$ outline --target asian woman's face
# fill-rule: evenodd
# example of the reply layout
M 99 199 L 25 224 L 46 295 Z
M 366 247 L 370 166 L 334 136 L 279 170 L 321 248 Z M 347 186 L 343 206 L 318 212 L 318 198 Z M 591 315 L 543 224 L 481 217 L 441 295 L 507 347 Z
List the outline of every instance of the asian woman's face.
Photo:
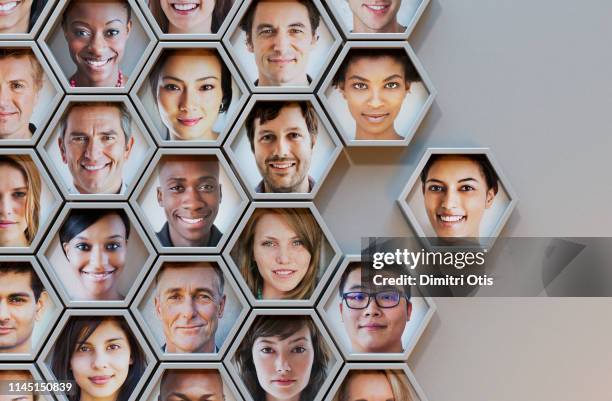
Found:
M 215 0 L 159 0 L 161 7 L 169 22 L 168 33 L 197 34 L 204 34 L 211 33 L 210 28 L 212 20 L 212 16 L 215 6 Z M 203 29 L 203 27 L 208 27 L 208 29 Z
M 27 228 L 27 216 L 26 209 L 27 199 L 30 195 L 26 178 L 22 171 L 11 165 L 2 163 L 0 166 L 0 192 L 0 246 L 28 246 L 25 235 L 25 231 Z
M 76 272 L 88 299 L 108 299 L 116 294 L 119 276 L 125 266 L 127 251 L 126 227 L 120 217 L 116 214 L 108 214 L 81 232 L 67 243 L 62 244 L 71 268 Z
M 70 359 L 70 368 L 77 384 L 81 390 L 81 399 L 96 400 L 116 399 L 116 398 L 128 375 L 131 362 L 131 351 L 127 335 L 116 321 L 103 321 L 88 338 L 75 345 L 75 349 Z
M 425 208 L 430 222 L 438 237 L 475 238 L 480 237 L 480 224 L 486 209 L 491 208 L 496 194 L 492 188 L 488 189 L 484 174 L 478 162 L 461 155 L 447 155 L 434 162 L 429 171 L 424 184 L 424 192 Z
M 394 123 L 409 89 L 402 64 L 391 57 L 385 56 L 381 57 L 366 57 L 358 58 L 351 62 L 347 69 L 344 85 L 340 90 L 346 100 L 350 112 L 356 123 L 357 131 L 367 135 L 369 139 L 382 139 L 387 134 L 395 132 Z
M 311 259 L 311 254 L 305 246 L 305 241 L 294 231 L 283 217 L 275 213 L 267 213 L 260 217 L 255 227 L 253 247 L 253 253 L 259 274 L 263 277 L 264 286 L 263 291 L 264 297 L 277 298 L 283 298 L 282 294 L 290 291 L 296 288 L 307 273 Z
M 171 139 L 176 140 L 215 140 L 218 136 L 212 132 L 212 128 L 218 116 L 223 95 L 221 83 L 222 66 L 218 55 L 214 51 L 203 49 L 184 50 L 181 54 L 174 54 L 169 57 L 161 70 L 158 81 L 157 94 L 157 103 L 162 121 L 169 130 Z
M 128 3 L 117 0 L 71 0 L 74 2 L 65 20 L 64 32 L 68 45 L 71 57 L 77 68 L 77 74 L 80 74 L 85 82 L 89 82 L 91 86 L 113 86 L 117 83 L 120 64 L 123 58 L 132 23 L 128 19 Z
M 255 340 L 252 352 L 258 382 L 267 394 L 267 399 L 282 400 L 297 400 L 304 389 L 308 384 L 314 359 L 314 352 L 311 333 L 308 327 L 304 327 L 282 341 L 279 336 L 271 337 L 260 337 Z

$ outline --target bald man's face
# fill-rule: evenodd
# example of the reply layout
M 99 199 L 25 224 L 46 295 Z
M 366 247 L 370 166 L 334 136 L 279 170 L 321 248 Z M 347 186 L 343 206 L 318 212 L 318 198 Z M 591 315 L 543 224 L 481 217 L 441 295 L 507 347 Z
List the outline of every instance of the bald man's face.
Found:
M 224 401 L 223 388 L 223 381 L 217 370 L 195 370 L 187 371 L 171 370 L 166 372 L 162 380 L 160 391 L 160 401 Z

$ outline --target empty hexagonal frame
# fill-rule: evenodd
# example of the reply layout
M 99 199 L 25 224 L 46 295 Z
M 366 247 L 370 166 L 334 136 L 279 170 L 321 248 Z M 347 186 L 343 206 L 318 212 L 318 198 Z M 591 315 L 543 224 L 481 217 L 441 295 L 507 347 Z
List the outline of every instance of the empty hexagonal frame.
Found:
M 174 23 L 171 22 L 163 8 L 160 4 L 161 0 L 138 0 L 145 16 L 148 20 L 156 35 L 161 41 L 170 40 L 194 40 L 198 41 L 209 40 L 213 40 L 220 41 L 238 9 L 241 3 L 240 1 L 223 0 L 214 3 L 214 9 L 210 11 L 212 15 L 210 27 L 198 19 L 198 14 L 193 18 L 189 16 L 181 15 L 174 8 L 168 11 L 172 16 Z M 189 13 L 188 9 L 182 13 Z M 211 31 L 206 34 L 202 31 Z M 175 33 L 168 32 L 173 30 Z
M 22 400 L 21 396 L 34 395 L 34 392 L 21 391 L 17 386 L 44 380 L 43 378 L 33 364 L 17 363 L 13 363 L 9 364 L 0 364 L 0 396 L 14 396 L 15 398 L 10 397 L 11 400 Z M 40 395 L 40 393 L 35 393 L 39 396 L 33 399 L 40 401 L 52 401 L 55 399 L 50 395 Z
M 238 401 L 243 400 L 225 368 L 221 363 L 161 363 L 153 375 L 147 388 L 140 398 L 144 401 L 156 401 L 169 399 L 160 395 L 171 392 L 181 399 L 206 399 L 205 394 L 211 400 Z M 165 388 L 161 388 L 163 381 Z
M 156 38 L 138 7 L 136 0 L 126 0 L 128 4 L 114 0 L 109 0 L 88 4 L 77 9 L 81 21 L 64 20 L 71 14 L 65 11 L 74 6 L 73 2 L 87 2 L 87 0 L 59 0 L 51 16 L 48 24 L 44 27 L 37 41 L 68 94 L 112 93 L 117 94 L 127 94 L 137 77 L 148 56 L 155 46 Z M 96 15 L 99 20 L 93 20 Z
M 318 96 L 348 146 L 407 146 L 433 102 L 436 92 L 431 82 L 410 46 L 407 42 L 368 42 L 347 42 L 318 90 Z
M 226 160 L 219 149 L 167 149 L 158 150 L 143 177 L 131 198 L 130 202 L 149 234 L 159 253 L 220 253 L 221 249 L 242 212 L 248 204 L 248 199 Z M 162 170 L 157 166 L 163 162 Z M 160 171 L 162 175 L 160 183 Z
M 342 252 L 314 204 L 307 202 L 258 202 L 251 204 L 234 233 L 224 252 L 224 256 L 251 304 L 256 307 L 288 306 L 301 307 L 312 307 L 315 301 L 333 273 Z M 258 267 L 258 261 L 271 265 L 264 270 Z M 265 279 L 276 281 L 266 289 Z M 274 297 L 278 294 L 286 295 L 286 299 Z M 265 299 L 267 290 L 273 297 Z
M 517 204 L 518 198 L 494 157 L 488 148 L 428 148 L 405 187 L 398 200 L 401 209 L 418 235 L 426 246 L 470 245 L 491 247 Z M 434 177 L 423 177 L 427 182 L 421 182 L 421 174 L 425 168 Z M 458 184 L 460 180 L 468 188 L 462 189 Z M 453 194 L 450 206 L 448 197 Z
M 136 401 L 149 376 L 155 368 L 155 358 L 128 311 L 115 309 L 99 310 L 67 309 L 61 318 L 55 331 L 46 344 L 37 361 L 38 367 L 48 381 L 73 381 L 80 393 L 82 385 L 93 386 L 88 377 L 97 375 L 101 378 L 94 390 L 101 391 L 108 389 L 109 394 L 118 390 L 125 393 L 128 401 Z M 63 401 L 69 401 L 63 393 L 56 396 Z M 117 378 L 108 380 L 102 377 L 110 375 Z M 94 353 L 90 350 L 98 348 L 103 349 Z M 104 347 L 103 344 L 113 344 L 113 347 Z M 82 342 L 77 352 L 75 345 Z M 103 363 L 107 369 L 99 367 Z M 72 372 L 78 372 L 77 376 Z
M 3 123 L 2 130 L 0 134 L 0 146 L 27 145 L 35 145 L 49 119 L 63 96 L 63 91 L 42 54 L 34 42 L 14 41 L 10 42 L 1 42 L 0 47 L 0 66 L 13 76 L 10 79 L 23 81 L 23 87 L 19 95 L 19 100 L 13 98 L 12 100 L 20 104 L 20 114 L 19 121 L 10 121 Z
M 28 27 L 24 29 L 18 25 L 19 22 L 14 20 L 15 16 L 15 13 L 4 14 L 3 18 L 7 19 L 12 22 L 17 22 L 17 24 L 9 28 L 14 32 L 0 34 L 0 40 L 4 41 L 15 40 L 35 40 L 38 33 L 46 21 L 48 15 L 55 5 L 55 1 L 36 0 L 31 2 L 24 2 L 17 5 L 17 7 L 22 7 L 29 8 L 28 15 L 29 13 Z
M 37 148 L 67 200 L 127 200 L 147 164 L 154 154 L 156 146 L 127 96 L 81 96 L 69 95 L 64 98 L 57 112 L 47 128 Z M 93 131 L 93 126 L 86 122 L 92 115 L 99 117 L 97 124 L 103 124 L 104 135 Z
M 269 95 L 253 95 L 234 127 L 225 145 L 225 150 L 249 191 L 252 198 L 257 200 L 270 199 L 313 199 L 318 191 L 342 149 L 342 144 L 313 95 Z M 261 117 L 253 117 L 255 121 L 251 140 L 247 126 L 251 116 L 276 116 L 260 125 Z M 292 162 L 295 166 L 275 168 L 269 165 L 274 161 L 283 163 Z M 266 172 L 267 180 L 262 180 L 262 170 Z M 261 131 L 261 135 L 254 131 Z
M 147 124 L 150 131 L 154 133 L 159 144 L 163 146 L 192 147 L 197 146 L 220 146 L 239 112 L 248 98 L 248 89 L 220 43 L 166 43 L 159 43 L 141 74 L 131 93 L 132 98 Z M 182 107 L 189 107 L 188 114 L 179 111 Z M 162 79 L 165 74 L 174 77 Z M 205 91 L 200 88 L 206 84 Z
M 21 312 L 19 316 L 12 316 L 9 306 L 8 321 L 14 328 L 14 332 L 7 334 L 0 335 L 0 343 L 2 343 L 2 352 L 0 352 L 0 361 L 33 361 L 61 314 L 63 306 L 53 287 L 36 260 L 34 256 L 12 256 L 0 255 L 0 284 L 0 300 L 15 293 L 30 294 L 25 302 L 29 305 L 27 316 Z M 32 281 L 33 274 L 39 279 Z M 12 344 L 11 351 L 7 351 Z
M 368 308 L 364 309 L 350 309 L 340 295 L 339 287 L 344 277 L 344 292 L 354 280 L 354 291 L 360 290 L 361 284 L 361 275 L 356 269 L 360 269 L 361 255 L 347 255 L 344 259 L 318 304 L 317 309 L 334 338 L 345 359 L 351 361 L 359 360 L 366 361 L 398 361 L 407 359 L 435 312 L 436 306 L 431 298 L 423 296 L 417 287 L 410 287 L 409 293 L 410 305 L 410 311 L 401 310 L 402 304 L 386 309 L 378 308 L 380 318 L 367 318 L 371 313 Z M 384 328 L 373 334 L 360 332 L 356 325 L 366 322 L 377 323 L 387 320 L 388 324 Z M 397 345 L 401 345 L 402 352 L 376 352 L 360 351 L 367 349 L 381 349 L 385 347 L 389 349 Z M 343 277 L 345 272 L 349 275 L 353 272 L 354 276 Z M 359 347 L 360 352 L 355 352 L 355 347 Z
M 167 361 L 174 360 L 220 360 L 249 311 L 249 305 L 224 262 L 220 256 L 192 256 L 172 255 L 174 256 L 160 256 L 131 307 L 132 312 L 152 345 L 158 359 Z M 187 327 L 201 327 L 196 329 Z
M 350 384 L 351 399 L 366 399 L 373 394 L 388 399 L 407 401 L 427 401 L 427 397 L 412 372 L 405 363 L 348 363 L 343 366 L 328 395 L 328 399 L 335 401 L 347 399 Z
M 387 11 L 380 14 L 380 10 L 374 10 L 367 5 L 355 1 L 335 0 L 326 0 L 334 16 L 339 23 L 344 35 L 350 40 L 374 39 L 381 40 L 388 40 L 407 39 L 427 6 L 430 0 L 397 0 L 377 7 L 385 7 Z M 357 8 L 357 16 L 352 9 L 353 5 Z M 373 3 L 373 8 L 378 6 Z
M 225 365 L 235 381 L 244 398 L 249 401 L 264 399 L 268 394 L 280 399 L 300 395 L 300 399 L 317 401 L 321 401 L 342 364 L 342 360 L 323 324 L 313 309 L 254 309 L 237 336 L 224 360 Z M 266 339 L 265 346 L 277 351 L 273 357 L 263 351 L 255 352 L 254 342 L 262 337 Z M 264 388 L 259 384 L 263 382 L 279 381 L 283 379 L 291 379 L 296 381 L 293 385 L 271 384 Z M 305 348 L 305 352 L 299 352 L 290 362 L 286 356 L 282 360 L 277 360 L 283 355 L 299 347 Z M 282 364 L 283 373 L 278 373 L 278 364 Z
M 62 204 L 62 198 L 53 184 L 44 167 L 33 149 L 20 149 L 0 148 L 0 166 L 2 170 L 0 174 L 6 181 L 5 185 L 12 191 L 16 189 L 15 185 L 25 188 L 25 195 L 18 200 L 1 206 L 10 210 L 1 210 L 3 217 L 16 224 L 11 224 L 9 228 L 4 230 L 0 239 L 0 249 L 3 254 L 28 253 L 33 253 L 41 240 L 48 226 Z
M 251 91 L 258 93 L 298 93 L 313 92 L 324 71 L 339 47 L 341 42 L 340 35 L 319 0 L 309 0 L 305 3 L 292 0 L 281 2 L 265 2 L 261 0 L 247 0 L 242 5 L 223 39 L 225 45 L 247 82 Z M 252 32 L 255 26 L 271 25 L 269 30 L 256 33 L 256 38 L 248 44 L 245 32 L 242 28 L 244 19 L 245 26 L 250 22 Z M 312 21 L 318 21 L 318 27 L 312 33 Z M 260 8 L 260 3 L 264 3 L 264 8 Z M 286 17 L 291 14 L 291 21 Z M 254 8 L 250 6 L 255 3 Z
M 89 307 L 93 308 L 128 307 L 156 256 L 154 247 L 150 243 L 143 229 L 127 203 L 79 203 L 73 202 L 66 204 L 56 220 L 38 254 L 41 263 L 52 278 L 63 301 L 69 307 Z

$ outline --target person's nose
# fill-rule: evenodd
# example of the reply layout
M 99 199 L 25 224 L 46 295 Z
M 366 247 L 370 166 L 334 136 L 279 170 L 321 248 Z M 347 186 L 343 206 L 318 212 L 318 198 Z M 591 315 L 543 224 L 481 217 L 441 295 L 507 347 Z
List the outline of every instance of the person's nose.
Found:
M 13 202 L 9 194 L 4 194 L 0 195 L 0 216 L 6 218 L 10 217 L 13 213 Z
M 96 32 L 91 38 L 89 43 L 88 50 L 95 56 L 99 56 L 103 55 L 104 50 L 106 49 L 107 45 L 106 41 L 104 37 L 104 32 Z
M 275 36 L 274 41 L 274 50 L 279 53 L 283 54 L 284 53 L 290 48 L 291 44 L 291 39 L 288 33 L 286 32 L 279 31 Z
M 85 156 L 87 158 L 90 160 L 95 160 L 102 155 L 102 151 L 103 145 L 95 138 L 90 138 L 87 142 Z
M 93 368 L 98 369 L 103 369 L 108 367 L 109 365 L 109 355 L 105 351 L 103 348 L 102 350 L 98 349 L 95 352 L 94 358 L 92 362 Z
M 370 301 L 368 305 L 365 309 L 364 312 L 366 316 L 378 316 L 381 314 L 381 310 L 376 302 L 375 298 L 372 294 Z
M 181 199 L 183 208 L 189 210 L 196 210 L 205 206 L 205 202 L 197 188 L 191 187 L 187 187 L 183 193 Z
M 288 356 L 286 352 L 282 351 L 277 354 L 277 356 L 275 360 L 275 367 L 276 371 L 280 373 L 285 372 L 290 372 L 291 368 Z
M 276 263 L 281 264 L 288 264 L 290 261 L 290 251 L 287 247 L 287 246 L 281 244 L 277 249 L 276 259 Z
M 446 209 L 452 209 L 458 207 L 460 202 L 459 199 L 459 193 L 454 190 L 450 189 L 446 191 L 445 191 L 443 200 L 441 206 Z
M 276 142 L 275 147 L 275 152 L 277 156 L 282 157 L 286 157 L 289 155 L 290 151 L 290 146 L 289 141 L 285 138 L 281 136 Z
M 370 95 L 368 99 L 368 106 L 372 108 L 376 108 L 381 107 L 384 103 L 382 97 L 382 95 L 380 91 L 375 89 L 372 89 L 369 94 Z
M 9 89 L 9 88 L 4 85 L 0 85 L 0 107 L 4 108 L 11 104 L 12 101 L 11 97 L 11 93 Z
M 191 111 L 196 109 L 198 101 L 195 91 L 191 89 L 186 88 L 181 95 L 180 102 L 179 106 L 181 111 Z
M 1 300 L 0 301 L 0 322 L 3 321 L 8 321 L 10 317 L 9 312 L 8 302 L 6 298 Z
M 94 246 L 90 253 L 90 258 L 89 262 L 91 267 L 99 271 L 104 271 L 104 266 L 108 264 L 108 255 L 104 251 L 101 246 Z
M 193 316 L 197 313 L 196 308 L 196 304 L 191 296 L 186 296 L 183 301 L 180 305 L 180 310 L 181 316 L 187 320 L 191 320 Z

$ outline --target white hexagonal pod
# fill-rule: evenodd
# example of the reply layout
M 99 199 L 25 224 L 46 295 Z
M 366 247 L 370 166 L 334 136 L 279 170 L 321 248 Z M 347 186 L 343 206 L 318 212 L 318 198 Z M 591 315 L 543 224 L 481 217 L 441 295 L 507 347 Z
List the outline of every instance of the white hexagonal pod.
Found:
M 342 144 L 317 101 L 313 95 L 265 95 L 252 95 L 224 146 L 225 150 L 249 191 L 252 198 L 256 200 L 280 199 L 285 200 L 296 199 L 309 200 L 314 198 L 342 149 Z M 292 166 L 273 167 L 272 162 L 290 162 Z M 261 124 L 263 116 L 276 116 Z
M 255 309 L 249 316 L 225 358 L 224 363 L 245 399 L 249 401 L 263 400 L 269 395 L 279 399 L 291 399 L 297 395 L 303 400 L 321 401 L 342 364 L 342 360 L 323 324 L 313 309 Z M 261 383 L 267 383 L 264 388 Z
M 89 307 L 94 308 L 127 307 L 133 298 L 156 256 L 155 252 L 139 222 L 127 203 L 73 203 L 67 203 L 59 215 L 39 251 L 38 256 L 45 269 L 53 280 L 60 295 L 67 307 Z
M 63 306 L 53 287 L 36 260 L 34 256 L 12 256 L 0 255 L 0 284 L 0 300 L 20 294 L 22 304 L 16 314 L 12 313 L 14 306 L 8 306 L 2 312 L 2 318 L 4 326 L 9 326 L 8 332 L 0 332 L 0 341 L 2 348 L 0 355 L 0 361 L 33 361 L 61 314 Z M 33 280 L 34 274 L 38 279 Z M 23 312 L 27 309 L 27 313 Z
M 317 308 L 330 332 L 334 337 L 338 346 L 346 360 L 353 361 L 357 360 L 372 361 L 393 361 L 406 360 L 412 351 L 436 310 L 433 300 L 429 297 L 423 296 L 417 287 L 401 288 L 402 292 L 409 293 L 409 302 L 404 303 L 400 300 L 397 306 L 389 308 L 380 308 L 350 309 L 340 293 L 340 286 L 343 285 L 342 294 L 347 293 L 353 287 L 353 291 L 363 291 L 361 280 L 361 255 L 347 255 L 340 266 L 319 302 Z M 398 352 L 388 351 L 378 351 L 385 349 L 390 350 L 394 348 L 402 349 Z M 373 307 L 375 300 L 369 299 Z M 404 306 L 411 308 L 407 312 Z M 372 328 L 367 327 L 371 324 Z
M 341 43 L 340 35 L 319 0 L 273 2 L 262 0 L 247 0 L 242 5 L 223 39 L 225 45 L 247 82 L 251 91 L 258 93 L 298 93 L 313 92 L 322 75 Z M 260 32 L 254 32 L 257 25 L 267 29 L 260 28 Z M 247 36 L 246 29 L 251 30 Z
M 186 360 L 194 361 L 213 360 L 220 360 L 249 311 L 249 305 L 221 256 L 190 256 L 175 255 L 159 257 L 132 305 L 131 310 L 153 347 L 158 359 L 167 361 Z
M 241 1 L 223 0 L 212 3 L 213 9 L 207 9 L 206 4 L 198 3 L 193 9 L 179 10 L 171 3 L 166 0 L 138 0 L 145 16 L 159 39 L 163 41 L 169 40 L 180 41 L 188 40 L 199 41 L 213 40 L 220 41 L 241 4 Z
M 144 401 L 166 401 L 170 399 L 168 394 L 173 394 L 177 399 L 186 400 L 203 400 L 208 399 L 212 400 L 235 401 L 243 400 L 222 363 L 182 363 L 161 363 L 152 377 L 147 388 L 140 397 Z
M 318 91 L 319 98 L 348 146 L 407 146 L 433 102 L 436 92 L 431 82 L 410 46 L 407 42 L 381 42 L 347 42 L 326 77 Z
M 290 306 L 297 307 L 312 307 L 315 301 L 333 273 L 341 254 L 341 250 L 314 204 L 307 202 L 258 202 L 251 204 L 235 231 L 224 252 L 225 258 L 251 304 L 256 307 Z
M 32 396 L 37 395 L 36 401 L 54 401 L 50 392 L 28 392 L 26 387 L 25 389 L 21 386 L 35 385 L 33 384 L 44 380 L 42 376 L 33 364 L 17 363 L 12 363 L 4 364 L 0 364 L 0 396 L 9 396 L 10 400 L 25 401 L 27 396 Z
M 197 146 L 220 146 L 230 129 L 238 113 L 242 108 L 248 97 L 248 89 L 220 43 L 175 43 L 163 42 L 158 44 L 131 92 L 132 99 L 143 116 L 150 131 L 154 133 L 158 142 L 162 146 L 192 147 Z
M 3 254 L 28 253 L 32 254 L 42 239 L 48 226 L 63 202 L 60 195 L 33 149 L 15 149 L 5 148 L 0 150 L 0 176 L 4 177 L 0 181 L 0 193 L 4 197 L 11 197 L 12 201 L 4 203 L 0 212 L 0 217 L 5 223 L 0 226 L 0 249 Z M 20 196 L 10 196 L 13 192 Z
M 407 40 L 422 14 L 429 3 L 429 0 L 393 0 L 385 4 L 378 5 L 373 3 L 369 5 L 352 0 L 325 0 L 332 11 L 332 15 L 336 18 L 345 36 L 350 40 L 376 39 L 381 40 Z
M 127 200 L 147 164 L 154 154 L 156 146 L 127 96 L 117 96 L 109 95 L 102 97 L 94 95 L 84 96 L 69 95 L 65 97 L 37 147 L 38 151 L 54 177 L 66 200 Z
M 389 399 L 405 401 L 427 401 L 427 397 L 406 363 L 348 363 L 343 366 L 328 395 L 329 400 L 338 401 L 348 399 L 371 399 L 370 397 L 375 396 L 379 399 Z
M 137 77 L 148 56 L 155 46 L 156 38 L 138 7 L 136 0 L 126 0 L 128 3 L 115 0 L 106 0 L 102 2 L 94 2 L 90 0 L 59 0 L 47 24 L 43 29 L 38 39 L 39 44 L 68 94 L 81 94 L 102 93 L 127 94 Z M 71 19 L 71 11 L 75 6 L 79 16 L 78 20 Z
M 235 224 L 248 203 L 248 199 L 226 160 L 220 149 L 167 149 L 158 150 L 143 177 L 131 198 L 130 202 L 146 229 L 158 252 L 163 253 L 219 253 L 227 240 Z
M 0 43 L 0 85 L 18 80 L 22 86 L 20 91 L 7 91 L 10 104 L 18 113 L 11 117 L 5 117 L 0 126 L 0 146 L 20 146 L 35 145 L 49 119 L 63 96 L 63 91 L 55 76 L 35 42 L 12 41 Z
M 427 246 L 446 246 L 455 244 L 464 246 L 470 244 L 491 247 L 503 228 L 518 201 L 518 197 L 488 148 L 428 148 L 406 185 L 398 200 L 401 209 L 417 234 Z
M 38 367 L 48 381 L 71 381 L 76 385 L 77 397 L 86 391 L 100 397 L 112 394 L 118 391 L 129 401 L 139 400 L 139 394 L 155 367 L 155 358 L 128 311 L 113 309 L 101 310 L 67 309 L 61 318 L 56 329 L 45 345 L 37 361 Z M 63 401 L 69 401 L 63 393 L 56 397 Z M 93 384 L 89 377 L 96 377 L 100 379 Z

